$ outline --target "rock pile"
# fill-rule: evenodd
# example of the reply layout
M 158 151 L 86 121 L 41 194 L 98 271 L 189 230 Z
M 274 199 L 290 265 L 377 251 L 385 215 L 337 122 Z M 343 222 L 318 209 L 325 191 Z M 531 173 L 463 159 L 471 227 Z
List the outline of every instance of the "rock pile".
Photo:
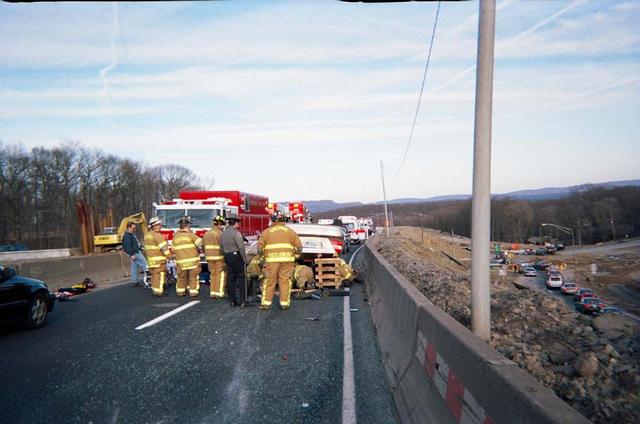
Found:
M 588 418 L 597 423 L 640 423 L 640 327 L 636 321 L 621 315 L 605 315 L 595 318 L 578 313 L 543 292 L 519 289 L 508 281 L 495 278 L 491 287 L 491 323 L 492 327 L 491 346 L 525 370 Z M 417 254 L 418 250 L 405 248 L 407 241 L 394 238 L 375 237 L 370 244 L 415 285 L 427 298 L 465 326 L 470 327 L 470 275 L 466 271 L 457 273 L 437 265 L 426 256 Z

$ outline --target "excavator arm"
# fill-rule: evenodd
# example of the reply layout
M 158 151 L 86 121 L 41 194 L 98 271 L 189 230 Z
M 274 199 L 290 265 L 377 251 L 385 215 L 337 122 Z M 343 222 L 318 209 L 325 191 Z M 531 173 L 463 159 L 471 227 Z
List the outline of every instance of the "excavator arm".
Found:
M 140 213 L 133 214 L 123 218 L 120 223 L 117 234 L 119 234 L 122 238 L 129 222 L 135 223 L 135 224 L 139 225 L 144 235 L 148 233 L 147 225 L 147 221 L 144 212 L 138 212 Z
M 120 223 L 116 233 L 102 234 L 95 236 L 94 239 L 95 252 L 98 253 L 113 250 L 118 250 L 121 246 L 123 237 L 128 223 L 131 222 L 138 224 L 145 236 L 148 232 L 146 216 L 141 212 L 133 214 L 123 218 Z

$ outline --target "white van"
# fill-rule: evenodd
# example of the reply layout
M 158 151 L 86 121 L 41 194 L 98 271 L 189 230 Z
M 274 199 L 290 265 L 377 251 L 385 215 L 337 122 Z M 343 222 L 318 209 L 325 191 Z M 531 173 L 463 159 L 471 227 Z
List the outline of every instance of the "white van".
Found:
M 340 216 L 339 219 L 349 228 L 350 232 L 350 237 L 351 243 L 359 243 L 365 241 L 368 237 L 368 230 L 362 220 L 354 216 Z
M 360 242 L 360 239 L 358 233 L 359 226 L 358 225 L 358 221 L 357 217 L 353 216 L 339 216 L 338 219 L 342 221 L 343 225 L 348 228 L 349 232 L 350 241 L 352 244 L 356 244 Z

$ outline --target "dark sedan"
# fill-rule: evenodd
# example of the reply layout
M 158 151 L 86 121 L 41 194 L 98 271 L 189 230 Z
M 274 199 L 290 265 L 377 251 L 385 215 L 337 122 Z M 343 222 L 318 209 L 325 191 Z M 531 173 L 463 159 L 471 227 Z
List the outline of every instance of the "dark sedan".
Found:
M 28 328 L 38 328 L 43 326 L 46 322 L 48 314 L 53 308 L 55 297 L 50 293 L 46 284 L 39 280 L 17 276 L 15 272 L 12 268 L 4 267 L 0 266 L 0 323 L 13 322 L 22 322 Z

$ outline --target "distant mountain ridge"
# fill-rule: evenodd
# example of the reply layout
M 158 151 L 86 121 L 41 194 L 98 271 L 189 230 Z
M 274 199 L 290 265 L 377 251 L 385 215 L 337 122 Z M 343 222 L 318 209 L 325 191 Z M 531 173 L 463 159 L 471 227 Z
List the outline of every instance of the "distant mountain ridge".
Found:
M 512 192 L 500 194 L 491 195 L 496 198 L 513 198 L 527 200 L 532 200 L 555 199 L 567 196 L 572 192 L 586 185 L 594 187 L 609 188 L 627 186 L 640 186 L 640 179 L 634 179 L 591 184 L 589 183 L 565 187 L 548 187 L 537 189 L 520 190 Z M 361 202 L 352 202 L 340 203 L 330 200 L 312 200 L 310 201 L 303 201 L 309 208 L 312 214 L 326 212 L 337 209 L 365 205 Z M 463 200 L 468 199 L 472 196 L 469 194 L 459 194 L 455 195 L 443 195 L 426 198 L 406 198 L 394 199 L 387 202 L 390 204 L 398 204 Z M 380 201 L 373 204 L 381 204 L 384 202 Z

